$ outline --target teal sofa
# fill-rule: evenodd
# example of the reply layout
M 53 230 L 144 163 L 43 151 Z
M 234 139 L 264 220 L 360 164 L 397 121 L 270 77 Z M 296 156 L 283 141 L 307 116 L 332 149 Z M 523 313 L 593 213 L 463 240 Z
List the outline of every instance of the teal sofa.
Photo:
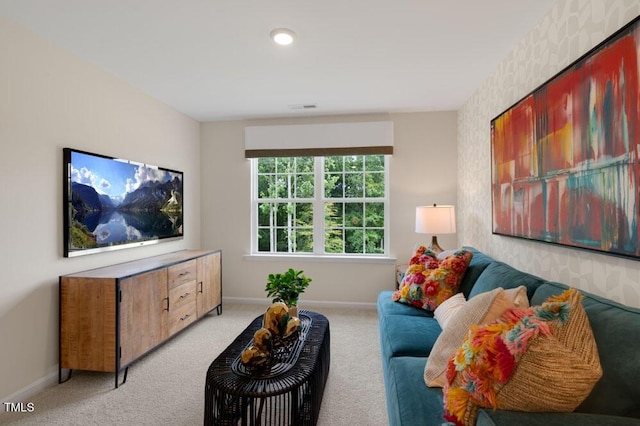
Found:
M 572 413 L 531 413 L 485 409 L 479 412 L 477 426 L 502 425 L 550 426 L 571 425 L 640 425 L 640 309 L 635 309 L 583 291 L 582 303 L 588 316 L 597 343 L 603 375 L 585 401 Z M 442 330 L 433 316 L 422 310 L 392 301 L 392 291 L 382 291 L 378 297 L 379 332 L 389 425 L 394 426 L 438 426 L 446 423 L 443 419 L 442 389 L 426 387 L 423 376 L 424 368 L 431 349 Z M 551 296 L 561 294 L 569 287 L 564 284 L 553 282 L 522 272 L 502 262 L 497 261 L 473 248 L 464 247 L 473 252 L 473 257 L 462 281 L 461 290 L 467 299 L 498 287 L 511 288 L 525 285 L 531 305 L 539 305 Z

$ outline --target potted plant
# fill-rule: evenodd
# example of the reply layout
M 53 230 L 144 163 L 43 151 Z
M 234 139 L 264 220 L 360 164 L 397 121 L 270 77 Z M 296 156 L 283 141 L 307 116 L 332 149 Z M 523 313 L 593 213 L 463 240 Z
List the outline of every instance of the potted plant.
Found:
M 291 316 L 297 316 L 297 306 L 299 297 L 306 289 L 312 280 L 304 275 L 302 270 L 298 271 L 291 268 L 283 273 L 269 274 L 267 283 L 265 289 L 267 296 L 273 298 L 272 302 L 282 302 L 288 305 Z

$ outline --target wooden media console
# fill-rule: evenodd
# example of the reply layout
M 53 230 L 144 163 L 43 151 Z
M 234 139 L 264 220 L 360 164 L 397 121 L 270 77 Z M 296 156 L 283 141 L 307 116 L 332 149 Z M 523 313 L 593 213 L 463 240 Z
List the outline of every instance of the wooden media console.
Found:
M 63 276 L 59 278 L 60 327 L 59 382 L 63 382 L 62 369 L 70 370 L 68 380 L 73 370 L 114 372 L 116 389 L 119 383 L 119 372 L 125 369 L 123 384 L 126 380 L 129 365 L 139 358 L 214 309 L 221 315 L 222 309 L 221 262 L 221 250 L 186 250 Z

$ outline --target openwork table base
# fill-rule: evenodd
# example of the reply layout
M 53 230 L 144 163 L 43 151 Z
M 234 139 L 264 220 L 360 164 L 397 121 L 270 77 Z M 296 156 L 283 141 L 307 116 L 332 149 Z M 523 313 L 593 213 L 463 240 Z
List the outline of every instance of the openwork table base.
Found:
M 301 329 L 296 339 L 273 353 L 270 365 L 263 369 L 251 371 L 239 362 L 240 353 L 252 342 L 254 332 L 262 326 L 262 316 L 257 317 L 213 362 L 208 369 L 205 387 L 205 404 L 204 425 L 316 425 L 330 364 L 330 332 L 328 319 L 320 314 L 302 310 L 299 314 Z

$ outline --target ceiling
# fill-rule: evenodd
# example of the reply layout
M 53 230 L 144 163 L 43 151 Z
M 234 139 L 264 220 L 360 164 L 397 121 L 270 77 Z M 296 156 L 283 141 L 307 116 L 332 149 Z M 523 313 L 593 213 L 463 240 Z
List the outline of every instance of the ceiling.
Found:
M 64 48 L 153 97 L 200 121 L 317 115 L 457 110 L 494 70 L 497 65 L 544 16 L 558 0 L 164 0 L 0 0 L 0 14 Z M 298 34 L 295 43 L 286 47 L 278 46 L 269 39 L 270 30 L 286 26 Z M 301 108 L 315 104 L 317 108 Z

